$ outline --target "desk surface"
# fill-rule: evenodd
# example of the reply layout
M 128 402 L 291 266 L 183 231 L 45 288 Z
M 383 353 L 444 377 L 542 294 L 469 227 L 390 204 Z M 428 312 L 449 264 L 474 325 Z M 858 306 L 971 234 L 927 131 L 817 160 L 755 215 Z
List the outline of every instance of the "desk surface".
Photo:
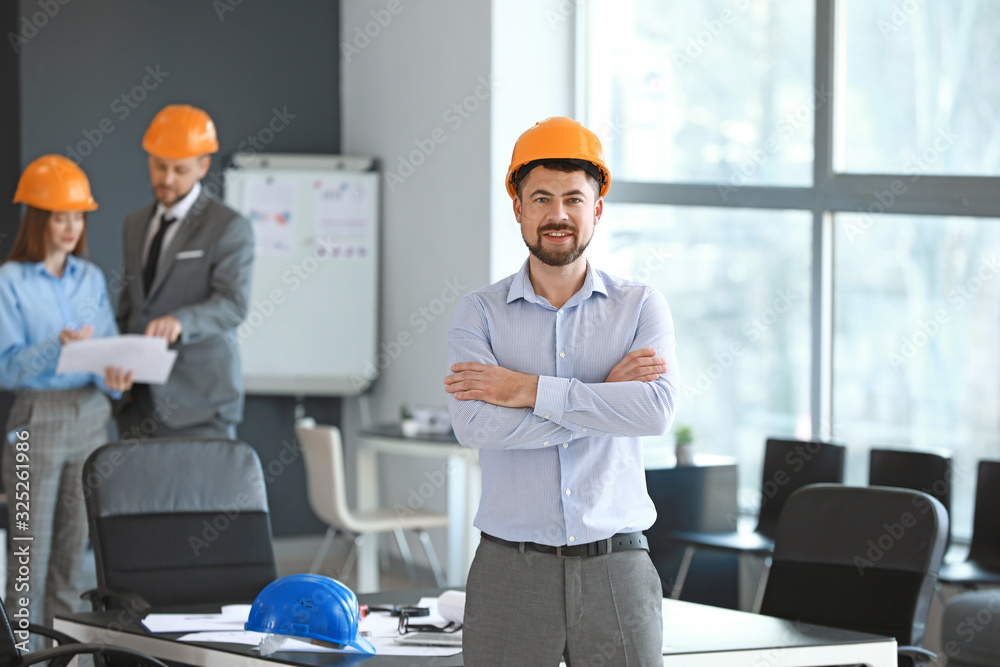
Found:
M 761 659 L 774 666 L 791 665 L 869 664 L 873 667 L 896 667 L 896 642 L 890 638 L 813 626 L 747 613 L 666 599 L 663 604 L 666 650 L 664 665 L 728 667 L 761 664 Z M 55 628 L 84 641 L 102 641 L 143 651 L 161 658 L 210 667 L 232 664 L 238 655 L 238 665 L 249 667 L 265 667 L 276 664 L 299 665 L 363 665 L 367 667 L 427 665 L 450 667 L 463 665 L 461 654 L 449 657 L 379 656 L 367 657 L 345 654 L 276 653 L 268 660 L 255 656 L 251 648 L 226 644 L 194 644 L 174 641 L 177 635 L 149 635 L 136 622 L 122 623 L 121 612 L 89 612 L 56 618 Z M 359 596 L 362 602 L 376 604 L 416 602 L 420 597 L 440 595 L 440 589 L 386 592 Z M 111 629 L 116 622 L 126 626 L 122 632 Z

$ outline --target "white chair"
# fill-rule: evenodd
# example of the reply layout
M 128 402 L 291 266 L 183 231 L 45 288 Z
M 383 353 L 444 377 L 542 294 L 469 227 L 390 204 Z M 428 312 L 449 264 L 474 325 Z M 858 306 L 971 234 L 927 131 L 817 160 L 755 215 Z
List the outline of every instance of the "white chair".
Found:
M 302 448 L 307 476 L 307 488 L 310 505 L 315 514 L 329 526 L 309 572 L 316 573 L 339 530 L 354 535 L 353 545 L 338 576 L 344 578 L 352 568 L 365 533 L 393 532 L 411 580 L 416 584 L 416 572 L 404 530 L 415 530 L 418 534 L 439 587 L 447 585 L 427 530 L 431 528 L 446 527 L 449 522 L 448 516 L 419 510 L 409 511 L 404 516 L 391 509 L 365 509 L 351 510 L 347 504 L 342 440 L 340 430 L 335 426 L 317 425 L 311 417 L 296 421 L 296 435 Z

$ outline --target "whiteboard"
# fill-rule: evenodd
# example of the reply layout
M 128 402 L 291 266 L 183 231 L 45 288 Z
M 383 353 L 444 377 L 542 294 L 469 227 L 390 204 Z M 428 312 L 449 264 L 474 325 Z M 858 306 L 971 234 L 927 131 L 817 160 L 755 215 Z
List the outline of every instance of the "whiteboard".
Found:
M 343 156 L 236 154 L 225 174 L 225 202 L 244 215 L 254 228 L 255 256 L 252 288 L 248 316 L 235 332 L 242 356 L 244 386 L 249 393 L 288 395 L 356 395 L 365 391 L 376 377 L 377 318 L 378 314 L 379 178 L 372 159 Z

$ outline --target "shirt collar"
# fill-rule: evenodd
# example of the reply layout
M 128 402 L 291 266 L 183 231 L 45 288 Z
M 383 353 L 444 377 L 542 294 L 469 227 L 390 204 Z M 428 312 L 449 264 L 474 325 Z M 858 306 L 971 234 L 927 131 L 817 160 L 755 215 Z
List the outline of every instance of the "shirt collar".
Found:
M 538 304 L 542 302 L 535 292 L 531 284 L 529 274 L 529 260 L 525 260 L 520 270 L 514 276 L 508 291 L 507 304 L 520 298 L 532 303 Z M 580 290 L 571 297 L 563 307 L 571 307 L 589 298 L 596 292 L 607 296 L 608 292 L 605 284 L 599 273 L 588 260 L 585 281 Z
M 169 208 L 160 203 L 157 204 L 157 212 L 161 220 L 165 213 L 179 221 L 183 220 L 201 193 L 202 189 L 200 181 L 196 181 L 190 192 L 179 201 Z
M 75 275 L 82 269 L 82 260 L 73 254 L 68 254 L 66 260 L 66 262 L 62 276 Z M 34 272 L 43 275 L 52 276 L 47 270 L 44 262 L 35 262 L 25 267 L 31 267 Z
M 82 267 L 82 260 L 76 256 L 71 254 L 67 256 L 66 265 L 64 271 L 64 275 L 68 274 L 75 275 Z

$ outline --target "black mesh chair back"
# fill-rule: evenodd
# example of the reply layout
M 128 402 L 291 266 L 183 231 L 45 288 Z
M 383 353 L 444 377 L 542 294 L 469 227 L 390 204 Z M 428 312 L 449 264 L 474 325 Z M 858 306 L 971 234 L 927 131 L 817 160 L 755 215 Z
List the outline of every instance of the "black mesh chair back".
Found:
M 951 498 L 951 456 L 946 452 L 940 451 L 882 448 L 874 448 L 870 450 L 869 463 L 869 485 L 911 489 L 918 490 L 933 496 L 950 512 Z
M 1000 461 L 982 460 L 978 465 L 973 531 L 968 559 L 1000 573 Z
M 843 483 L 846 448 L 842 445 L 812 441 L 789 440 L 770 438 L 766 442 L 763 471 L 761 503 L 756 532 L 773 539 L 784 504 L 795 491 L 807 485 L 821 483 Z
M 263 471 L 257 454 L 249 445 L 234 440 L 194 439 L 164 439 L 110 443 L 93 452 L 84 465 L 83 478 L 91 540 L 94 548 L 99 592 L 125 592 L 136 594 L 152 607 L 217 603 L 250 602 L 276 575 Z
M 850 487 L 838 485 L 818 485 L 799 490 L 788 499 L 777 530 L 771 568 L 761 607 L 762 614 L 803 622 L 894 637 L 901 647 L 919 646 L 923 639 L 937 574 L 943 558 L 949 519 L 943 506 L 931 496 L 918 491 L 883 487 Z M 913 664 L 909 657 L 901 657 L 900 665 Z
M 2 615 L 2 625 L 0 625 L 0 667 L 17 667 L 20 663 L 21 654 L 17 647 L 17 643 L 5 609 L 0 604 L 0 615 Z
M 942 566 L 939 578 L 944 583 L 963 585 L 969 587 L 988 584 L 993 585 L 1000 584 L 1000 461 L 982 460 L 978 465 L 972 539 L 967 557 L 964 561 L 947 563 Z
M 943 505 L 950 516 L 952 476 L 952 461 L 949 453 L 945 451 L 881 448 L 872 448 L 869 454 L 869 485 L 919 490 L 936 498 Z

